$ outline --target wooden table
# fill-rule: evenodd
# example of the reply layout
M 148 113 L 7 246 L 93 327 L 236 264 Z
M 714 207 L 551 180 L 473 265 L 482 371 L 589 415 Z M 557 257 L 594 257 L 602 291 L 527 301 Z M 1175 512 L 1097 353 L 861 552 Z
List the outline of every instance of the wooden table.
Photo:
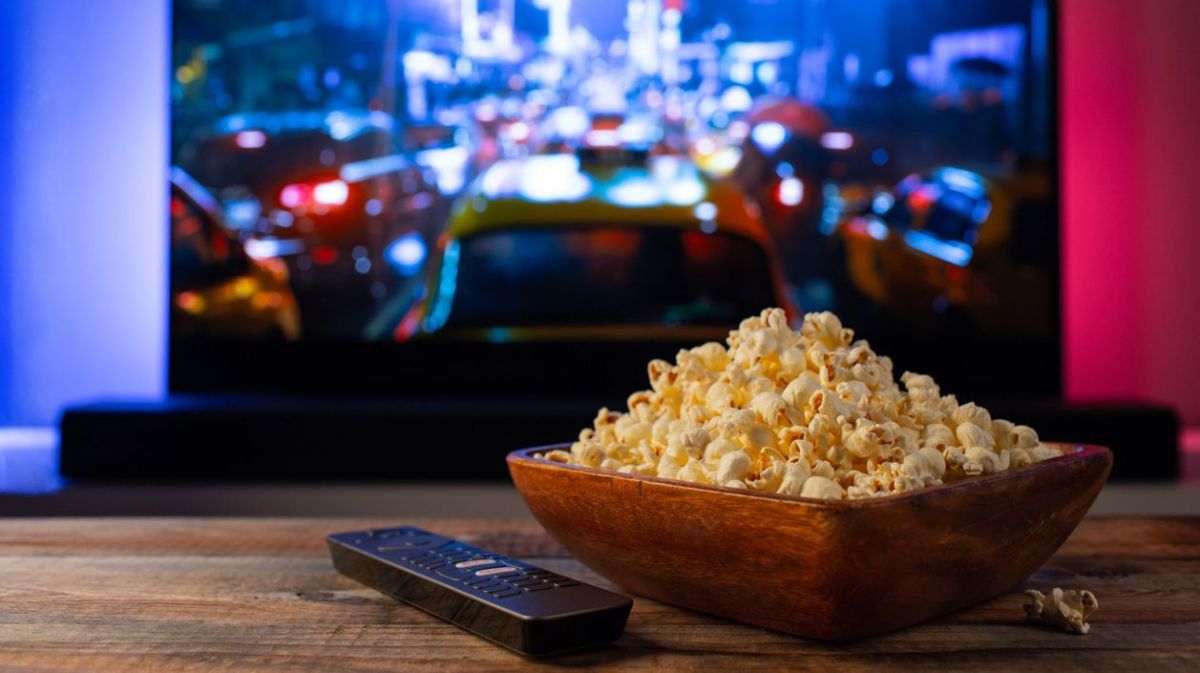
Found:
M 318 519 L 0 519 L 0 671 L 217 671 L 257 669 L 300 671 L 505 671 L 555 668 L 656 671 L 761 669 L 814 670 L 1196 671 L 1200 670 L 1200 519 L 1094 518 L 1086 520 L 1055 558 L 1021 588 L 1080 587 L 1094 590 L 1101 603 L 1088 636 L 1072 636 L 1025 624 L 1019 590 L 939 620 L 864 642 L 844 646 L 809 641 L 637 599 L 624 636 L 614 646 L 542 660 L 527 660 L 336 575 L 327 557 L 323 540 L 325 533 L 390 523 L 382 521 Z M 414 523 L 598 583 L 604 582 L 569 558 L 535 523 L 428 520 Z

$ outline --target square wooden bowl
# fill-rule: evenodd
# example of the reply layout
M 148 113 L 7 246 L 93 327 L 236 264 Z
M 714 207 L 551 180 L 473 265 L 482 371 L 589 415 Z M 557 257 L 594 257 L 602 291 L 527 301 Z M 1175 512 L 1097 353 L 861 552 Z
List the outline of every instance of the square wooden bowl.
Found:
M 1110 450 L 1096 445 L 1057 444 L 1065 455 L 1012 471 L 877 499 L 834 501 L 751 493 L 667 479 L 629 475 L 563 464 L 535 457 L 560 445 L 514 451 L 507 459 L 512 478 L 535 518 L 578 560 L 627 591 L 659 601 L 815 639 L 841 641 L 866 638 L 942 615 L 1012 589 L 1048 560 L 1081 521 L 1107 479 L 1113 461 Z

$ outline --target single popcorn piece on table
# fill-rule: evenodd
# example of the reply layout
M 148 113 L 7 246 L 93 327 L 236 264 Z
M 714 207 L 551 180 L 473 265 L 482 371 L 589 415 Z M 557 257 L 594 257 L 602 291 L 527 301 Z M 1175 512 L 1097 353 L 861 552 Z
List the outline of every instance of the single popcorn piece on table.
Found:
M 646 367 L 651 389 L 630 394 L 626 413 L 600 409 L 591 428 L 584 429 L 568 451 L 554 450 L 542 456 L 553 461 L 625 473 L 676 479 L 746 491 L 825 499 L 878 497 L 915 490 L 959 479 L 1002 472 L 1060 455 L 1059 449 L 1041 443 L 1034 429 L 992 417 L 987 410 L 971 402 L 960 405 L 954 395 L 944 395 L 932 377 L 905 371 L 897 383 L 891 359 L 877 354 L 830 312 L 807 313 L 798 331 L 792 329 L 782 309 L 772 308 L 743 321 L 723 344 L 712 342 L 679 351 L 674 364 L 654 359 Z
M 1098 607 L 1098 601 L 1092 592 L 1085 590 L 1073 590 L 1065 591 L 1060 588 L 1053 588 L 1049 595 L 1036 590 L 1028 590 L 1024 593 L 1031 598 L 1032 602 L 1024 607 L 1028 619 L 1050 627 L 1057 628 L 1076 634 L 1087 634 L 1091 626 L 1085 621 Z

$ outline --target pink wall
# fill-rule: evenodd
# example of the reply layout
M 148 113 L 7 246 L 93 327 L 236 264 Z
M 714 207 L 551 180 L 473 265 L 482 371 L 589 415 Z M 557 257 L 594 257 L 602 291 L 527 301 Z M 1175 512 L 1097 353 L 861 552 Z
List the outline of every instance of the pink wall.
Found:
M 1072 399 L 1133 398 L 1162 402 L 1174 406 L 1188 425 L 1200 425 L 1200 261 L 1200 0 L 1062 0 L 1062 146 L 1063 150 L 1065 386 Z

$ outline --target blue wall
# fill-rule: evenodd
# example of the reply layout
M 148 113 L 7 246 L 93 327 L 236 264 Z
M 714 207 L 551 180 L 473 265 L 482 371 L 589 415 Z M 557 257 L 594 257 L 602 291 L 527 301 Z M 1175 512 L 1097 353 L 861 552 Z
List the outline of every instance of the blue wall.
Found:
M 14 121 L 12 111 L 12 103 L 15 93 L 15 55 L 19 50 L 17 24 L 17 8 L 15 3 L 0 3 L 0 427 L 11 420 L 11 383 L 12 355 L 11 342 L 12 322 L 10 306 L 10 283 L 7 278 L 9 264 L 11 231 L 13 227 L 11 201 L 13 168 L 11 158 L 11 152 L 14 141 Z
M 169 27 L 167 3 L 163 0 L 1 0 L 0 5 L 0 425 L 43 425 L 53 423 L 64 404 L 102 397 L 157 397 L 165 388 L 167 92 Z

